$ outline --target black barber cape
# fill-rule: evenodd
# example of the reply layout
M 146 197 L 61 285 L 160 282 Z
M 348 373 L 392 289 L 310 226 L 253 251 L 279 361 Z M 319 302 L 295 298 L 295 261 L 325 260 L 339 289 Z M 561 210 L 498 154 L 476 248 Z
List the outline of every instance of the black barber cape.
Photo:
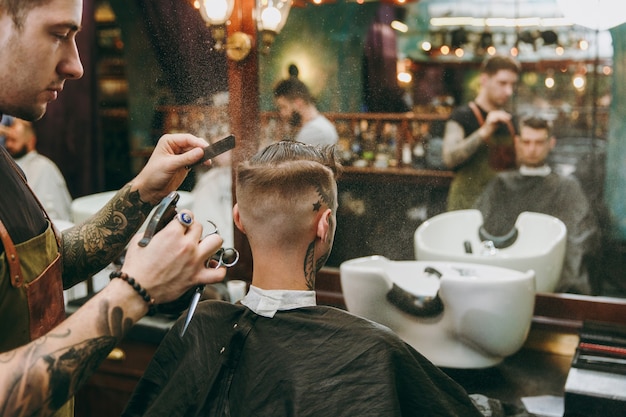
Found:
M 259 316 L 244 306 L 211 300 L 201 302 L 183 338 L 179 336 L 182 320 L 178 321 L 162 342 L 127 406 L 122 416 L 231 416 L 242 417 L 265 416 L 373 417 L 400 416 L 483 416 L 474 406 L 464 389 L 385 327 L 332 307 L 318 306 L 277 312 L 273 319 Z
M 563 176 L 553 172 L 545 176 L 533 176 L 523 175 L 518 171 L 501 173 L 491 181 L 474 206 L 482 213 L 486 230 L 495 235 L 504 235 L 513 228 L 519 214 L 525 211 L 543 213 L 561 219 L 567 228 L 567 239 L 566 254 L 560 279 L 554 292 L 591 293 L 585 257 L 593 255 L 599 246 L 599 227 L 593 210 L 578 180 L 572 176 Z

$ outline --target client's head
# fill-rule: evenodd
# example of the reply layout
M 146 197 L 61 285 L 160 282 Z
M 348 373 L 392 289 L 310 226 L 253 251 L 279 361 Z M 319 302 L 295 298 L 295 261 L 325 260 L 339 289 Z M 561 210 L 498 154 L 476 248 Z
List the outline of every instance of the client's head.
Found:
M 283 141 L 268 146 L 237 168 L 236 193 L 237 203 L 234 209 L 234 220 L 238 228 L 247 235 L 254 256 L 256 250 L 273 251 L 286 254 L 305 254 L 305 268 L 310 267 L 313 273 L 321 268 L 329 256 L 334 236 L 337 205 L 337 188 L 336 179 L 339 174 L 341 167 L 336 158 L 333 146 L 318 147 L 290 141 Z
M 520 120 L 520 133 L 515 139 L 515 144 L 517 160 L 518 164 L 530 167 L 539 167 L 545 164 L 549 154 L 556 144 L 556 140 L 553 136 L 551 122 L 546 118 L 539 115 L 530 115 Z

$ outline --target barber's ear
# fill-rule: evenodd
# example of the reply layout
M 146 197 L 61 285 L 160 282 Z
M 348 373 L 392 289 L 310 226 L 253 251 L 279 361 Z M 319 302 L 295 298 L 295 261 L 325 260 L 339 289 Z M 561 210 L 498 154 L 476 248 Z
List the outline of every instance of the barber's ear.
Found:
M 555 146 L 556 144 L 556 138 L 553 136 L 551 136 L 549 140 L 549 145 L 551 151 Z
M 241 224 L 240 214 L 237 202 L 233 207 L 233 219 L 236 226 L 241 232 L 245 234 L 246 233 L 242 223 Z
M 332 231 L 331 229 L 332 213 L 332 209 L 326 209 L 319 218 L 317 226 L 317 236 L 323 241 L 327 241 L 329 235 Z

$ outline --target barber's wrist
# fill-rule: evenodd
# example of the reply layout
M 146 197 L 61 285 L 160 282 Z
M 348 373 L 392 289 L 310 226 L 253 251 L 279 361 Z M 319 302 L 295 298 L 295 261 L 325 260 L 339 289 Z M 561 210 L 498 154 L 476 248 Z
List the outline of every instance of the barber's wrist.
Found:
M 109 304 L 111 307 L 122 308 L 124 319 L 129 319 L 134 324 L 149 313 L 149 306 L 136 292 L 132 287 L 122 280 L 118 279 L 112 279 L 105 288 L 98 292 L 97 296 L 102 296 L 109 300 Z
M 120 270 L 121 271 L 113 271 L 110 275 L 110 279 L 118 278 L 126 283 L 135 291 L 138 296 L 142 298 L 148 307 L 149 313 L 153 313 L 155 309 L 155 301 L 148 292 L 135 278 L 130 276 L 126 273 Z
M 481 129 L 478 129 L 476 133 L 478 138 L 481 142 L 485 142 L 490 138 L 490 134 L 486 133 L 484 129 L 480 128 Z

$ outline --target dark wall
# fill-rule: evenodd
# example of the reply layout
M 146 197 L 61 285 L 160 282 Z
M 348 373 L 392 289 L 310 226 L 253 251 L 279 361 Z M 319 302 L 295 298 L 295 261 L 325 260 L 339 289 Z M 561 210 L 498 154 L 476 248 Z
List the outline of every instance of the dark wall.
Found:
M 85 73 L 81 79 L 66 81 L 63 93 L 59 94 L 57 100 L 49 104 L 47 112 L 42 119 L 34 124 L 38 140 L 38 150 L 56 162 L 64 176 L 71 194 L 75 197 L 91 193 L 103 187 L 103 172 L 102 146 L 98 137 L 98 127 L 96 117 L 96 98 L 95 49 L 94 0 L 84 0 L 83 27 L 77 38 L 78 47 Z

